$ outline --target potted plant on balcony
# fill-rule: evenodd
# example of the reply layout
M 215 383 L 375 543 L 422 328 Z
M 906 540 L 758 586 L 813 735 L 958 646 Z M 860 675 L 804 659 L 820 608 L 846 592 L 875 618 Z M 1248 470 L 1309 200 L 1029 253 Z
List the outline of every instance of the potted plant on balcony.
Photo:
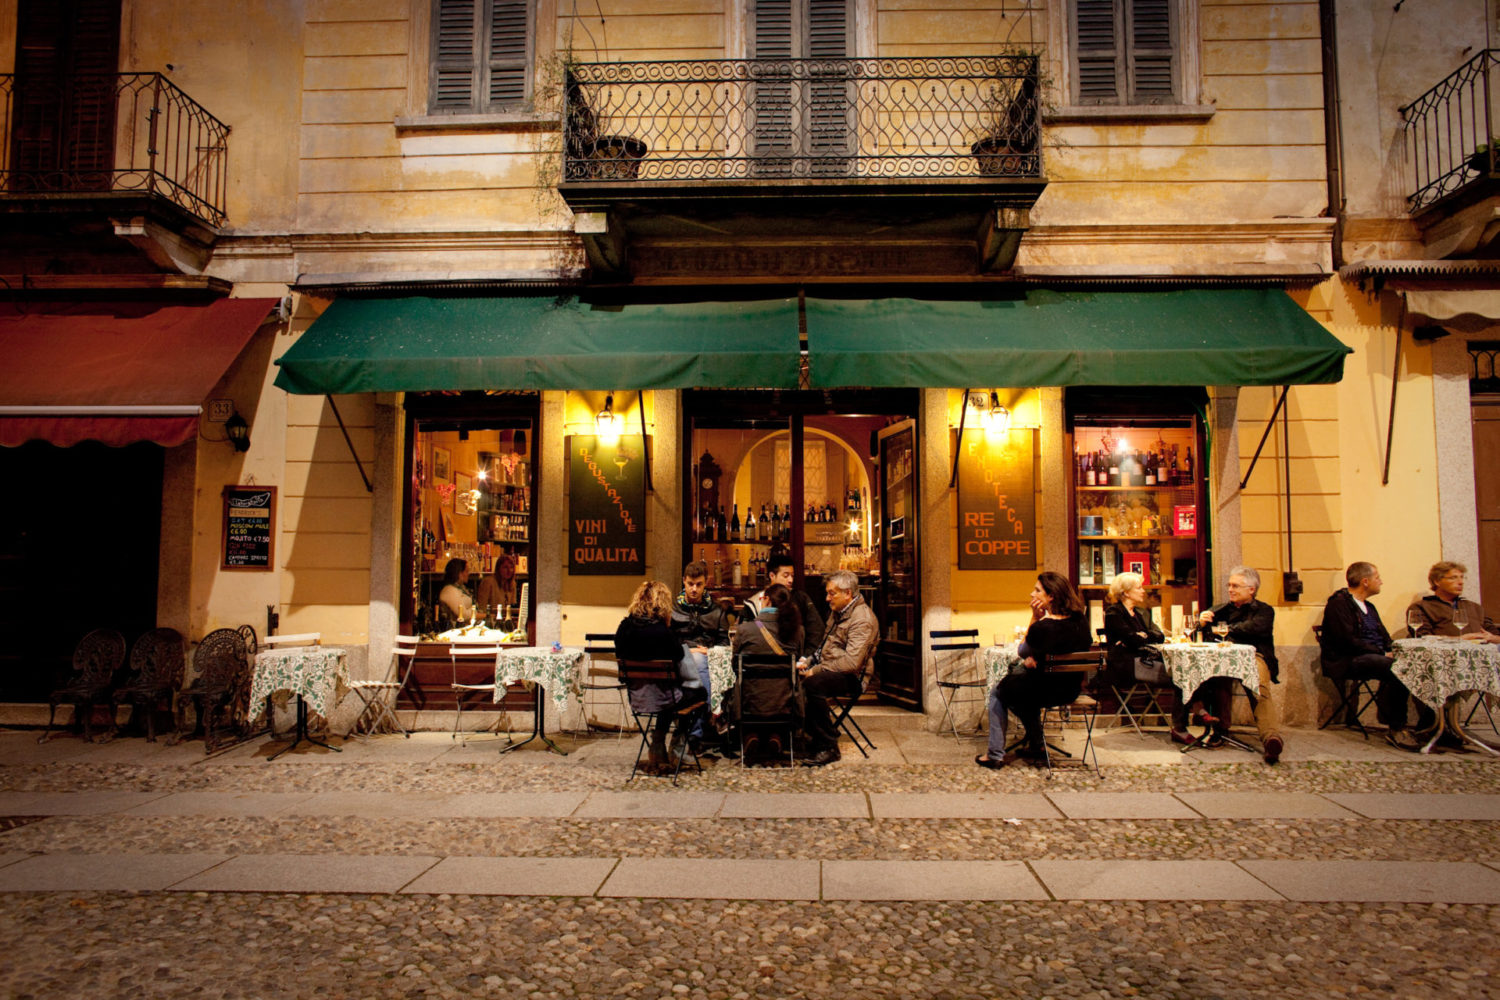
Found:
M 1475 148 L 1473 152 L 1468 158 L 1467 165 L 1471 170 L 1481 174 L 1487 174 L 1491 171 L 1490 148 L 1490 143 L 1480 143 Z M 1497 157 L 1500 157 L 1500 151 L 1497 151 Z
M 986 176 L 1016 176 L 1031 173 L 1029 167 L 1037 150 L 1040 128 L 1039 85 L 1036 56 L 1019 56 L 1013 61 L 1017 71 L 1014 75 L 1001 76 L 989 81 L 990 87 L 984 96 L 983 115 L 979 138 L 971 144 L 971 151 L 977 161 L 979 173 Z
M 649 149 L 644 142 L 633 136 L 600 133 L 598 115 L 589 102 L 587 93 L 570 70 L 566 74 L 565 93 L 568 179 L 631 180 L 638 176 L 639 166 Z

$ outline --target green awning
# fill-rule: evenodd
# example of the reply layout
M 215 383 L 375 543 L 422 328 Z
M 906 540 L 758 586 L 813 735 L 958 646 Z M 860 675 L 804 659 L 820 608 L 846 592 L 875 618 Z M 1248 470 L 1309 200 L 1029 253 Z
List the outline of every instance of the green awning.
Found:
M 797 301 L 793 298 L 753 301 L 639 304 L 590 304 L 572 295 L 513 297 L 366 297 L 337 299 L 276 363 L 282 368 L 274 383 L 289 392 L 305 394 L 488 389 L 797 388 L 799 369 Z
M 1029 291 L 1014 298 L 978 301 L 806 298 L 806 324 L 812 384 L 822 389 L 843 386 L 1004 387 L 1099 385 L 1273 385 L 1339 382 L 1345 355 L 1352 352 L 1278 288 L 1146 291 Z

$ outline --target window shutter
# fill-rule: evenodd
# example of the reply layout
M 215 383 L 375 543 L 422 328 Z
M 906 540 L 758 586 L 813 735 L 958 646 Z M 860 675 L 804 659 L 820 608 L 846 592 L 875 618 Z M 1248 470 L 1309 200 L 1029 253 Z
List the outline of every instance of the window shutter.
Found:
M 480 35 L 480 21 L 482 6 L 480 0 L 437 0 L 434 33 L 430 96 L 429 104 L 433 110 L 450 111 L 475 110 L 478 90 L 478 61 L 476 57 L 476 40 Z
M 1076 0 L 1074 30 L 1077 100 L 1078 104 L 1101 104 L 1118 102 L 1122 91 L 1119 78 L 1122 67 L 1119 52 L 1116 0 Z
M 753 30 L 754 59 L 785 59 L 793 57 L 793 37 L 792 30 L 793 0 L 755 0 L 753 15 Z
M 12 125 L 12 169 L 17 171 L 60 170 L 69 174 L 65 183 L 76 190 L 109 186 L 114 154 L 115 94 L 118 69 L 120 0 L 31 0 L 21 3 L 17 12 L 16 94 Z M 25 185 L 31 181 L 17 177 L 15 183 Z
M 808 37 L 806 57 L 813 59 L 842 59 L 847 57 L 849 50 L 849 32 L 851 20 L 848 0 L 808 0 Z
M 1135 104 L 1161 104 L 1175 102 L 1176 50 L 1171 13 L 1171 0 L 1135 0 L 1130 6 L 1130 103 Z
M 853 94 L 842 62 L 836 62 L 831 66 L 816 70 L 808 83 L 807 108 L 808 132 L 805 146 L 813 157 L 812 170 L 817 175 L 835 175 L 847 172 L 849 164 L 838 155 L 851 153 Z M 807 0 L 807 57 L 816 60 L 845 60 L 850 49 L 849 31 L 852 20 L 849 0 Z
M 530 32 L 528 0 L 492 0 L 493 6 L 490 25 L 488 101 L 490 105 L 514 105 L 524 102 L 528 95 L 529 42 Z

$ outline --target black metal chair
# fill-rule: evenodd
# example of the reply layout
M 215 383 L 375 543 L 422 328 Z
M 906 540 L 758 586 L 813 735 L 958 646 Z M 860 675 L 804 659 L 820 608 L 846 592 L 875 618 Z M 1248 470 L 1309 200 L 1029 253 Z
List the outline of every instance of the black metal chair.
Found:
M 980 647 L 977 628 L 959 629 L 928 630 L 929 648 L 934 655 L 935 684 L 944 708 L 938 729 L 946 720 L 955 739 L 977 736 L 980 731 L 961 733 L 957 728 L 954 707 L 962 701 L 976 700 L 961 697 L 962 692 L 975 692 L 982 707 L 987 694 L 987 676 L 977 654 Z
M 1123 692 L 1113 672 L 1106 670 L 1110 691 L 1116 702 L 1116 710 L 1113 715 L 1113 724 L 1118 726 L 1122 717 L 1136 732 L 1138 736 L 1145 737 L 1140 725 L 1153 716 L 1162 724 L 1170 724 L 1170 708 L 1168 703 L 1176 690 L 1160 661 L 1145 662 L 1139 657 L 1132 656 L 1132 681 Z M 1108 646 L 1105 641 L 1106 629 L 1096 629 L 1101 645 Z
M 843 732 L 850 740 L 863 757 L 868 758 L 866 747 L 871 750 L 878 749 L 852 715 L 852 710 L 859 702 L 867 691 L 874 676 L 872 670 L 862 678 L 859 692 L 852 695 L 829 697 L 829 704 L 837 713 L 834 718 L 835 728 Z
M 741 652 L 736 665 L 735 713 L 740 734 L 741 764 L 749 763 L 747 747 L 750 733 L 768 730 L 785 732 L 784 747 L 789 765 L 795 765 L 795 740 L 802 721 L 797 698 L 799 683 L 794 656 L 765 653 Z
M 164 705 L 169 712 L 173 709 L 173 698 L 181 684 L 185 665 L 183 637 L 176 629 L 159 628 L 143 633 L 130 649 L 129 664 L 134 676 L 113 692 L 112 701 L 114 705 L 128 704 L 132 706 L 132 726 L 139 716 L 144 719 L 147 741 L 155 742 L 156 711 Z
M 706 701 L 701 697 L 675 702 L 667 692 L 680 690 L 682 678 L 677 664 L 671 660 L 633 660 L 621 658 L 617 660 L 620 679 L 632 692 L 628 702 L 636 728 L 642 737 L 629 779 L 633 780 L 639 769 L 642 756 L 648 752 L 652 727 L 676 724 L 680 730 L 706 708 Z M 635 691 L 639 687 L 656 687 L 662 689 L 664 705 L 654 709 L 640 708 L 649 700 L 640 696 L 646 693 Z M 682 744 L 686 754 L 690 754 L 697 769 L 702 770 L 701 762 L 685 738 Z M 673 785 L 677 784 L 685 757 L 678 755 L 673 770 Z
M 1322 652 L 1322 625 L 1312 627 L 1320 649 L 1319 666 L 1325 677 L 1332 683 L 1340 701 L 1318 728 L 1325 729 L 1339 717 L 1341 712 L 1346 712 L 1344 726 L 1359 730 L 1367 741 L 1369 737 L 1369 730 L 1360 720 L 1360 716 L 1377 702 L 1377 691 L 1378 679 L 1366 677 L 1336 677 L 1328 670 L 1329 658 Z
M 622 738 L 626 731 L 625 721 L 631 713 L 626 693 L 626 686 L 620 678 L 616 657 L 613 633 L 586 633 L 584 651 L 586 656 L 580 686 L 580 699 L 585 735 L 590 734 L 596 730 L 606 731 L 604 727 L 596 725 L 589 713 L 591 705 L 597 704 L 597 698 L 591 697 L 601 692 L 613 692 L 618 699 L 621 711 L 621 723 L 615 730 L 618 738 Z
M 178 726 L 174 742 L 189 737 L 201 729 L 204 735 L 205 754 L 219 748 L 218 738 L 224 728 L 235 730 L 242 738 L 248 725 L 248 695 L 251 669 L 245 634 L 241 630 L 225 628 L 212 631 L 201 640 L 193 656 L 195 677 L 181 692 L 178 699 Z M 184 732 L 181 717 L 184 704 L 191 704 L 195 710 L 196 718 L 193 732 Z
M 1083 719 L 1085 739 L 1077 761 L 1086 768 L 1091 754 L 1096 777 L 1103 778 L 1092 736 L 1098 712 L 1098 701 L 1086 692 L 1089 677 L 1105 669 L 1106 650 L 1095 648 L 1075 653 L 1056 654 L 1044 658 L 1039 665 L 1040 669 L 1053 673 L 1084 673 L 1083 684 L 1077 696 L 1043 705 L 1043 724 L 1044 732 L 1049 717 L 1054 718 L 1060 727 L 1076 717 Z M 1054 767 L 1054 755 L 1071 759 L 1074 755 L 1043 739 L 1044 759 L 1050 777 Z
M 44 742 L 49 738 L 58 705 L 71 702 L 75 708 L 75 718 L 80 720 L 84 739 L 92 742 L 92 715 L 95 704 L 100 702 L 113 703 L 108 701 L 114 674 L 125 661 L 126 643 L 122 634 L 115 629 L 97 629 L 85 634 L 74 648 L 72 663 L 75 673 L 66 684 L 55 689 L 49 697 L 49 718 L 47 727 L 36 742 Z

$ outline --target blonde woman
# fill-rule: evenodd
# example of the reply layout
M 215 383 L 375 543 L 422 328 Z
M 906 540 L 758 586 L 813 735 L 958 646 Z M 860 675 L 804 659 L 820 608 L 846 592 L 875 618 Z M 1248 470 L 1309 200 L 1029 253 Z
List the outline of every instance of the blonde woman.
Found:
M 669 660 L 681 667 L 685 652 L 682 642 L 671 630 L 673 595 L 665 585 L 657 581 L 645 581 L 637 589 L 615 635 L 616 657 L 629 660 Z M 702 688 L 686 690 L 679 686 L 645 683 L 631 688 L 629 695 L 634 710 L 656 712 L 695 698 L 700 700 L 705 696 Z M 673 717 L 672 713 L 659 714 L 651 735 L 646 774 L 672 773 L 666 746 L 668 731 Z

